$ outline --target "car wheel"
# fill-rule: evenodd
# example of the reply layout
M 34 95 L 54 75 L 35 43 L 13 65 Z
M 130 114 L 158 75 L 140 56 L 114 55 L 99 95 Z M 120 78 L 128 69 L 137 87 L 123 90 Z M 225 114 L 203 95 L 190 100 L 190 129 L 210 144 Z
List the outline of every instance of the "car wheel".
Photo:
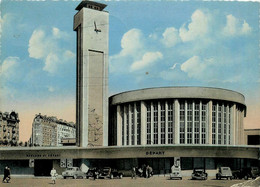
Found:
M 63 178 L 66 179 L 65 175 Z
M 230 177 L 230 180 L 232 180 L 232 177 Z
M 111 174 L 110 179 L 113 179 L 114 178 L 113 174 Z
M 75 175 L 72 177 L 75 179 L 77 179 L 77 176 Z
M 120 173 L 119 178 L 122 179 L 123 177 L 122 173 L 121 175 Z
M 180 177 L 180 180 L 182 180 L 182 177 Z

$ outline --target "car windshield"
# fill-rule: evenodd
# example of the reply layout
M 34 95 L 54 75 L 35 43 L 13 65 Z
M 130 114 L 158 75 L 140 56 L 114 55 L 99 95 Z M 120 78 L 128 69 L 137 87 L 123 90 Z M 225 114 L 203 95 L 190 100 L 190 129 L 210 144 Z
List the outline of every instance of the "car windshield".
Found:
M 229 170 L 229 168 L 221 168 L 224 170 Z
M 74 170 L 74 168 L 67 168 L 67 170 Z

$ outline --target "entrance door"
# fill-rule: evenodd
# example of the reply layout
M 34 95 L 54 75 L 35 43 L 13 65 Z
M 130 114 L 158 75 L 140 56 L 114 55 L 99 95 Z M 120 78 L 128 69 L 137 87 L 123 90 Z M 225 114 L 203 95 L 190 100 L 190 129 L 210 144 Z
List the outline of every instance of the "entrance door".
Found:
M 51 160 L 35 160 L 34 171 L 34 175 L 37 176 L 50 176 L 50 172 L 53 166 L 53 161 Z

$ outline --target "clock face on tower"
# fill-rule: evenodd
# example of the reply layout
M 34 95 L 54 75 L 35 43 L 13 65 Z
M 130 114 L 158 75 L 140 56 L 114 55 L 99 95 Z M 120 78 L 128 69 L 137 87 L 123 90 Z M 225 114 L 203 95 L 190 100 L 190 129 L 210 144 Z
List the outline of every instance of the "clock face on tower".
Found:
M 101 29 L 98 29 L 95 21 L 94 22 L 94 30 L 96 33 L 101 32 Z

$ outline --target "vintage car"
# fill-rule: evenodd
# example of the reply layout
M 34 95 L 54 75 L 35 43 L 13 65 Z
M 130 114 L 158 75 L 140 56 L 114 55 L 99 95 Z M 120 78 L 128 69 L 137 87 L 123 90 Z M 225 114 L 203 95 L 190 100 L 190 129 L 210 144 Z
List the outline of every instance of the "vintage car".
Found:
M 236 179 L 242 179 L 244 178 L 246 180 L 249 178 L 255 179 L 256 177 L 260 176 L 260 172 L 258 168 L 259 167 L 247 167 L 249 168 L 244 168 L 240 170 L 237 170 L 233 172 L 233 177 Z
M 172 166 L 170 175 L 170 179 L 178 179 L 182 180 L 182 175 L 180 166 Z
M 219 179 L 217 180 L 224 178 L 232 180 L 232 178 L 233 178 L 231 169 L 228 167 L 219 167 L 218 169 L 218 173 L 216 175 L 216 179 Z
M 101 171 L 99 177 L 100 178 L 108 178 L 112 179 L 118 177 L 116 178 L 122 179 L 123 177 L 123 173 L 118 171 L 117 169 L 113 169 L 110 167 L 104 167 Z
M 63 172 L 62 173 L 63 178 L 65 179 L 69 177 L 71 177 L 75 179 L 80 178 L 85 178 L 86 176 L 86 174 L 85 173 L 81 171 L 79 167 L 70 167 L 68 168 Z
M 90 168 L 86 174 L 86 178 L 89 179 L 87 178 L 92 178 L 93 176 L 94 180 L 99 178 L 100 173 L 100 169 L 99 169 L 95 167 L 94 168 Z
M 192 179 L 203 180 L 207 180 L 208 175 L 205 171 L 204 169 L 194 168 L 193 172 L 191 176 L 192 176 Z

